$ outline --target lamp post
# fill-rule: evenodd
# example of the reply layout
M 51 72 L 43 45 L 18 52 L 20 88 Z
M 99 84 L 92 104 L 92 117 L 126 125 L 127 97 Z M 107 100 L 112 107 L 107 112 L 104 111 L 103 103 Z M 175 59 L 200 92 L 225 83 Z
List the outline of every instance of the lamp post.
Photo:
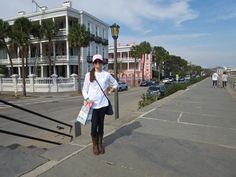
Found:
M 119 33 L 119 30 L 120 26 L 115 23 L 111 26 L 110 25 L 112 37 L 114 40 L 114 72 L 115 78 L 118 82 L 117 71 L 117 41 Z M 115 119 L 118 119 L 119 117 L 119 102 L 118 95 L 118 91 L 116 88 L 115 95 Z

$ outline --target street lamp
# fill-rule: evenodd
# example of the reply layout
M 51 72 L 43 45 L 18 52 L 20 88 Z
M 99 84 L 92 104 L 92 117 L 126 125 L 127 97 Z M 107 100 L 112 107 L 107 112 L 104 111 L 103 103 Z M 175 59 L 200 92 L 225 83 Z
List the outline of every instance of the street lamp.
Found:
M 115 78 L 118 82 L 117 71 L 117 41 L 119 34 L 119 30 L 120 26 L 115 23 L 111 26 L 110 25 L 112 37 L 114 40 L 114 72 Z M 118 91 L 116 88 L 115 95 L 115 119 L 118 119 L 119 117 L 119 102 L 118 95 Z

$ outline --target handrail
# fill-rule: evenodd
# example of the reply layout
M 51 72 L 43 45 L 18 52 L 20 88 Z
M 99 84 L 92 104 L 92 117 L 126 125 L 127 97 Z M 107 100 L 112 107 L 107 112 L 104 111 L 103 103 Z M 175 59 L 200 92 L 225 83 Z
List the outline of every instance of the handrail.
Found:
M 27 125 L 41 129 L 55 133 L 69 137 L 72 139 L 73 139 L 73 136 L 68 134 L 67 134 L 57 131 L 47 128 L 44 128 L 44 127 L 33 124 L 20 120 L 18 120 L 14 118 L 3 115 L 0 114 L 0 116 L 1 118 L 16 122 Z
M 73 126 L 69 124 L 65 123 L 61 121 L 59 121 L 44 115 L 38 113 L 27 109 L 16 105 L 8 102 L 1 99 L 0 98 L 0 102 L 5 103 L 3 104 L 9 105 L 16 108 L 30 113 L 41 117 L 55 122 L 62 124 L 66 126 L 70 127 L 70 132 Z
M 43 139 L 30 136 L 22 134 L 12 132 L 4 130 L 1 130 L 0 128 L 0 133 L 10 134 L 10 135 L 23 137 L 24 138 L 31 139 L 35 140 L 49 143 L 58 145 L 62 145 L 62 143 L 57 142 Z

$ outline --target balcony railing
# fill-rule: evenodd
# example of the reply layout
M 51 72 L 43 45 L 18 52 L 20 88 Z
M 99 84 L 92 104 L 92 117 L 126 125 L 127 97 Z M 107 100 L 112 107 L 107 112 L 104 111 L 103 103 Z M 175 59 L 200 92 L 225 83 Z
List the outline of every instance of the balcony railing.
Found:
M 108 45 L 108 40 L 106 39 L 102 39 L 102 44 L 104 45 Z
M 95 36 L 94 39 L 95 42 L 98 43 L 102 43 L 102 38 L 98 36 Z

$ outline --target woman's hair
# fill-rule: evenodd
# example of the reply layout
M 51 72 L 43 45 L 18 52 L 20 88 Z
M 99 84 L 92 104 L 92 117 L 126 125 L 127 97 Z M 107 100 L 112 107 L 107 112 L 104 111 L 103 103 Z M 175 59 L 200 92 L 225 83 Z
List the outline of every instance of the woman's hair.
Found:
M 96 79 L 95 74 L 95 68 L 93 68 L 90 72 L 90 82 L 92 82 Z

